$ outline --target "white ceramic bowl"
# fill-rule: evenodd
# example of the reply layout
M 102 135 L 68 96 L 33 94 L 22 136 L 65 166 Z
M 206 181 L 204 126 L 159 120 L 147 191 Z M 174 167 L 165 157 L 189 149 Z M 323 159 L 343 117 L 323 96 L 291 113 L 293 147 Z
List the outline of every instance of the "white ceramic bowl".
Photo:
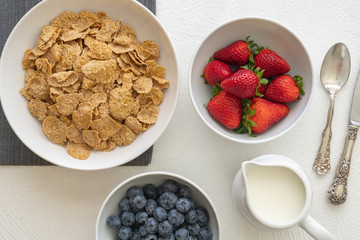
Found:
M 118 206 L 119 202 L 126 194 L 127 189 L 133 186 L 143 186 L 150 183 L 158 186 L 168 179 L 174 180 L 178 183 L 188 186 L 191 190 L 191 198 L 195 200 L 198 206 L 206 208 L 209 214 L 209 223 L 208 227 L 213 231 L 213 240 L 220 240 L 221 238 L 219 218 L 216 210 L 212 202 L 205 192 L 191 180 L 176 174 L 165 172 L 147 172 L 131 177 L 116 187 L 107 197 L 100 208 L 96 224 L 96 240 L 112 240 L 115 238 L 116 234 L 114 230 L 107 226 L 106 219 L 112 215 L 120 214 L 120 210 Z
M 280 24 L 268 19 L 260 18 L 240 18 L 225 23 L 219 26 L 210 33 L 202 42 L 194 55 L 190 65 L 189 76 L 189 89 L 191 98 L 196 111 L 207 126 L 221 136 L 236 142 L 247 143 L 256 143 L 265 142 L 277 138 L 292 128 L 298 122 L 305 112 L 309 104 L 312 95 L 313 77 L 311 60 L 307 51 L 298 37 L 288 29 Z M 289 104 L 290 110 L 289 114 L 282 120 L 261 134 L 257 134 L 257 137 L 252 137 L 247 134 L 236 134 L 219 123 L 209 114 L 204 104 L 208 102 L 212 95 L 212 86 L 208 84 L 204 84 L 204 80 L 201 76 L 209 59 L 216 51 L 229 45 L 237 40 L 243 40 L 250 35 L 252 39 L 261 46 L 267 47 L 275 51 L 287 61 L 291 65 L 290 75 L 301 75 L 304 80 L 304 90 L 306 93 L 300 101 Z
M 173 45 L 163 26 L 153 14 L 141 4 L 133 0 L 105 0 L 101 1 L 93 0 L 45 0 L 36 5 L 20 20 L 11 33 L 3 49 L 0 65 L 0 93 L 3 110 L 13 130 L 23 143 L 35 153 L 44 159 L 57 165 L 75 169 L 88 170 L 105 169 L 126 163 L 143 153 L 156 142 L 167 126 L 174 112 L 179 92 L 179 77 L 178 66 Z M 22 67 L 22 60 L 26 49 L 32 48 L 36 45 L 36 41 L 43 26 L 49 24 L 51 19 L 64 11 L 71 11 L 78 12 L 83 10 L 96 11 L 102 11 L 108 14 L 111 19 L 120 20 L 134 28 L 140 41 L 150 39 L 155 41 L 159 44 L 161 53 L 157 63 L 166 67 L 166 79 L 170 80 L 170 86 L 165 91 L 164 101 L 160 106 L 160 112 L 157 123 L 147 131 L 139 135 L 133 143 L 125 147 L 119 147 L 109 152 L 92 151 L 88 159 L 84 161 L 77 160 L 68 155 L 65 148 L 52 143 L 41 131 L 41 122 L 31 116 L 27 108 L 27 100 L 19 93 L 19 89 L 23 87 L 25 72 Z

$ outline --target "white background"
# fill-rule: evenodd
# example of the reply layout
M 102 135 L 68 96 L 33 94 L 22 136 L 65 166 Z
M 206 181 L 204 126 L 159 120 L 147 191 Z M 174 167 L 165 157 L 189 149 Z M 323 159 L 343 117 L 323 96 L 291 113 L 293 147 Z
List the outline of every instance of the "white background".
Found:
M 355 144 L 348 189 L 349 195 L 346 203 L 340 206 L 334 206 L 327 202 L 326 193 L 334 175 L 335 168 L 342 150 L 348 119 L 353 89 L 358 75 L 360 61 L 360 8 L 356 1 L 289 1 L 285 0 L 271 1 L 247 1 L 229 0 L 225 1 L 193 0 L 173 1 L 157 0 L 157 16 L 165 27 L 174 43 L 181 74 L 181 86 L 179 100 L 174 116 L 167 129 L 155 145 L 152 164 L 145 167 L 119 167 L 107 170 L 88 172 L 76 171 L 54 166 L 48 167 L 18 167 L 4 166 L 0 167 L 0 239 L 94 239 L 97 213 L 104 199 L 114 187 L 129 177 L 139 173 L 156 170 L 174 172 L 190 179 L 202 187 L 212 199 L 219 213 L 222 231 L 222 238 L 227 240 L 244 239 L 312 239 L 304 231 L 297 227 L 285 231 L 275 232 L 263 232 L 256 229 L 246 222 L 231 201 L 231 185 L 234 175 L 243 161 L 268 153 L 285 155 L 295 160 L 302 166 L 309 177 L 313 188 L 313 204 L 310 211 L 311 215 L 333 233 L 336 239 L 360 239 L 360 170 L 360 140 Z M 189 97 L 187 79 L 190 60 L 203 38 L 218 25 L 233 18 L 245 16 L 255 16 L 273 19 L 281 23 L 298 35 L 308 50 L 313 64 L 314 78 L 314 97 L 304 117 L 293 129 L 272 142 L 254 145 L 246 145 L 232 142 L 222 138 L 210 130 L 197 115 Z M 328 97 L 319 80 L 319 72 L 324 55 L 330 46 L 339 41 L 346 43 L 351 55 L 352 69 L 348 83 L 337 95 L 333 125 L 333 136 L 331 148 L 331 163 L 333 167 L 329 175 L 319 177 L 312 171 L 312 164 L 320 143 L 321 132 L 325 126 L 328 103 Z

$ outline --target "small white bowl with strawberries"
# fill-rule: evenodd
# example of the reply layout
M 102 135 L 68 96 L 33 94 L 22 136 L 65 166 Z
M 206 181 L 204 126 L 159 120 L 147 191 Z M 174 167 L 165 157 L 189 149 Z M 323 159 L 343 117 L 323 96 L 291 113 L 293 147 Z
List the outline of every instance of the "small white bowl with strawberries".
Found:
M 189 77 L 189 89 L 191 98 L 196 110 L 205 123 L 214 131 L 224 137 L 234 141 L 245 143 L 256 143 L 268 141 L 277 138 L 292 128 L 302 117 L 309 104 L 312 93 L 313 77 L 310 58 L 304 46 L 296 35 L 283 26 L 273 21 L 262 18 L 241 18 L 226 23 L 218 27 L 206 37 L 195 54 L 190 66 Z

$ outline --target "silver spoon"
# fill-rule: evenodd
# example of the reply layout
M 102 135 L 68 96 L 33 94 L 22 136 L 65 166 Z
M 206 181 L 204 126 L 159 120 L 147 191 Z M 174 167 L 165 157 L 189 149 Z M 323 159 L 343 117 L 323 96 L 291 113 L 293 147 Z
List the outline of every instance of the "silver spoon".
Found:
M 321 69 L 320 76 L 321 81 L 324 88 L 328 91 L 330 99 L 330 104 L 329 106 L 326 125 L 322 133 L 322 141 L 318 151 L 317 156 L 313 164 L 313 168 L 317 174 L 322 175 L 326 174 L 331 169 L 330 162 L 330 144 L 332 135 L 331 126 L 333 116 L 335 99 L 335 93 L 339 90 L 344 86 L 348 79 L 350 72 L 351 63 L 350 56 L 349 52 L 345 44 L 341 43 L 336 43 L 329 49 L 324 58 Z

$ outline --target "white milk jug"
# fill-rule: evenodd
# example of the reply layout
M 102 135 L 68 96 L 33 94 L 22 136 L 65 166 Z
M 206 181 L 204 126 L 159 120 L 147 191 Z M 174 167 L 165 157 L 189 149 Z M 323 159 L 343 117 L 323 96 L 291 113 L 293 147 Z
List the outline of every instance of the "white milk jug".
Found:
M 243 162 L 241 168 L 235 176 L 233 183 L 233 197 L 242 214 L 251 224 L 260 229 L 265 230 L 279 230 L 288 228 L 298 224 L 303 229 L 316 239 L 323 240 L 332 239 L 331 234 L 321 225 L 308 214 L 312 200 L 312 190 L 309 180 L 306 175 L 295 161 L 280 155 L 263 155 L 252 160 Z

